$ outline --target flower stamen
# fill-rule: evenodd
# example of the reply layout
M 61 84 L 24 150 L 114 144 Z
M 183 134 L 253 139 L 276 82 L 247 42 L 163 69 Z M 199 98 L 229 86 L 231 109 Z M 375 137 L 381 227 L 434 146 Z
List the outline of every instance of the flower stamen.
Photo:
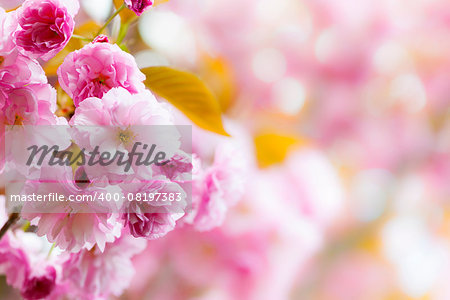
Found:
M 16 114 L 15 117 L 14 124 L 12 125 L 23 125 L 23 121 L 24 121 L 23 117 L 20 117 L 22 116 Z
M 133 142 L 135 138 L 135 134 L 128 128 L 124 130 L 119 130 L 118 134 L 118 138 L 119 142 L 123 144 L 124 146 L 128 146 Z
M 105 77 L 102 73 L 101 75 L 93 81 L 100 83 L 102 85 L 106 85 L 106 80 L 110 78 L 106 76 Z

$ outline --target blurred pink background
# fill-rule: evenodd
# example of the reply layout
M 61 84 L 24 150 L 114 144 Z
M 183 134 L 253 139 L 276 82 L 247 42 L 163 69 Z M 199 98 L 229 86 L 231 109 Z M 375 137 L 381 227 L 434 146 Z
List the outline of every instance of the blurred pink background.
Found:
M 249 299 L 316 299 L 323 300 L 423 299 L 450 300 L 450 243 L 450 3 L 445 0 L 343 0 L 339 1 L 325 0 L 244 0 L 232 2 L 223 0 L 171 0 L 147 11 L 133 29 L 134 42 L 130 49 L 140 67 L 168 65 L 193 71 L 205 80 L 219 99 L 232 140 L 194 128 L 194 150 L 205 160 L 219 157 L 222 164 L 236 162 L 235 171 L 243 180 L 230 183 L 230 198 L 239 189 L 245 195 L 228 212 L 221 227 L 202 232 L 184 228 L 169 233 L 167 237 L 150 242 L 145 252 L 134 258 L 136 274 L 131 286 L 121 299 L 190 299 L 194 300 Z M 89 16 L 102 23 L 108 16 L 113 4 L 109 0 L 80 1 L 85 11 L 77 17 L 81 20 Z M 243 157 L 222 158 L 220 152 L 231 142 Z M 2 7 L 15 7 L 21 1 L 0 1 Z

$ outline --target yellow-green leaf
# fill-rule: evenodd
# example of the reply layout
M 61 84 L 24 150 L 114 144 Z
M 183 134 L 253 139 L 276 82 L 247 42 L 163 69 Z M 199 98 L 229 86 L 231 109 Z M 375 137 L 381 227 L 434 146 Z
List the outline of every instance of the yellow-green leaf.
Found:
M 216 96 L 223 112 L 226 112 L 232 105 L 235 98 L 236 89 L 235 91 L 234 75 L 231 67 L 229 63 L 225 58 L 221 57 L 214 57 L 204 54 L 202 57 L 201 63 L 199 65 L 199 75 L 205 78 L 205 83 L 209 86 Z
M 170 1 L 168 0 L 155 0 L 153 6 L 157 6 L 157 5 Z
M 147 87 L 157 95 L 167 100 L 182 112 L 195 124 L 204 129 L 220 134 L 228 136 L 223 126 L 221 114 L 221 109 L 218 101 L 204 83 L 195 75 L 187 72 L 181 71 L 167 67 L 149 67 L 141 70 L 147 77 L 145 83 Z
M 282 163 L 285 159 L 291 150 L 297 146 L 303 145 L 307 143 L 306 141 L 294 136 L 285 135 L 274 133 L 265 133 L 257 135 L 254 139 L 257 160 L 260 167 L 267 167 L 278 163 Z

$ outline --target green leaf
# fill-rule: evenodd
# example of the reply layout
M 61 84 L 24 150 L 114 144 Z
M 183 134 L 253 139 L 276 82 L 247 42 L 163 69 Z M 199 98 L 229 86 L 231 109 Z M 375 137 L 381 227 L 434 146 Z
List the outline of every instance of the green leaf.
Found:
M 222 122 L 220 105 L 218 101 L 206 86 L 196 75 L 167 67 L 150 67 L 140 70 L 148 77 L 145 81 L 146 86 L 157 95 L 165 99 L 172 104 L 188 117 L 193 123 L 204 129 L 227 136 L 230 136 L 225 130 Z

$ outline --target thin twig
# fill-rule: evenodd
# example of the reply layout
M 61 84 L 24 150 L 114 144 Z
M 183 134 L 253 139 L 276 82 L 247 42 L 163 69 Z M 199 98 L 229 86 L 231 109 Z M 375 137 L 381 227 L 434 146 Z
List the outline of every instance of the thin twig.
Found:
M 96 35 L 96 36 L 100 35 L 103 31 L 111 22 L 123 9 L 127 7 L 125 3 L 123 5 L 118 8 L 115 12 L 106 22 L 99 30 Z
M 85 41 L 89 41 L 90 43 L 91 39 L 89 38 L 78 35 L 74 34 L 73 33 L 72 38 L 73 38 Z
M 15 212 L 10 214 L 8 219 L 6 223 L 4 224 L 0 230 L 0 241 L 12 225 L 18 220 L 20 216 L 19 213 Z
M 51 254 L 54 249 L 56 245 L 56 243 L 53 243 L 51 247 L 47 256 L 47 259 L 50 258 Z

